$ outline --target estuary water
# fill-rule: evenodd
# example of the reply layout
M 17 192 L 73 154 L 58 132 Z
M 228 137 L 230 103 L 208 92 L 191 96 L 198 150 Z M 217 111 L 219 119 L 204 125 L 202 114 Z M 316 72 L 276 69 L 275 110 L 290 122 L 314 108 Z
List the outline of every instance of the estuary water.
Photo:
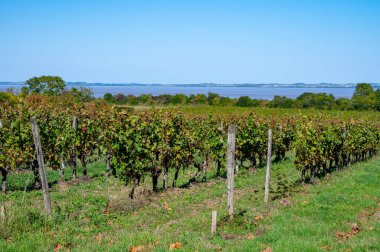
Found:
M 149 85 L 145 86 L 123 85 L 80 85 L 83 87 L 91 88 L 95 97 L 103 97 L 104 93 L 131 95 L 151 94 L 155 96 L 163 94 L 173 94 L 182 93 L 186 95 L 195 94 L 207 94 L 210 92 L 216 93 L 222 96 L 233 98 L 237 98 L 243 96 L 247 96 L 258 99 L 266 99 L 271 100 L 276 95 L 285 96 L 291 98 L 295 98 L 305 92 L 318 93 L 324 92 L 328 94 L 332 94 L 337 98 L 351 98 L 355 89 L 356 88 L 350 87 L 305 87 L 300 88 L 294 87 L 241 87 L 231 86 L 223 87 L 219 86 L 215 87 L 197 86 L 163 86 Z M 23 86 L 17 85 L 0 85 L 0 91 L 4 91 L 10 88 L 13 88 L 17 90 Z M 68 88 L 74 87 L 72 84 Z

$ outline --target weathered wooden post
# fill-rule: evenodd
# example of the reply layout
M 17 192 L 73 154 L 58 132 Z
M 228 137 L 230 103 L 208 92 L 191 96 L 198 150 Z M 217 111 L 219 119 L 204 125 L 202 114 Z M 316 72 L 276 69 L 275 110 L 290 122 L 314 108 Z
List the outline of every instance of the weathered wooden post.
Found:
M 74 141 L 72 148 L 71 158 L 71 162 L 73 167 L 73 179 L 76 179 L 77 171 L 77 163 L 76 152 L 75 143 Z M 75 115 L 73 118 L 73 128 L 76 135 L 77 123 L 77 118 Z
M 6 217 L 5 216 L 5 206 L 0 206 L 0 218 L 1 222 L 4 222 Z
M 63 181 L 65 180 L 65 162 L 62 156 L 61 160 L 61 164 L 60 175 L 60 180 Z
M 205 159 L 203 163 L 203 176 L 202 180 L 204 183 L 207 179 L 207 172 L 208 166 L 209 166 L 211 162 L 210 160 L 210 156 L 207 154 Z
M 211 229 L 211 233 L 214 234 L 216 233 L 217 219 L 217 212 L 216 210 L 212 210 L 212 218 Z
M 1 184 L 1 189 L 3 193 L 6 193 L 6 187 L 7 177 L 8 171 L 8 167 L 4 168 L 0 168 L 0 172 L 2 177 Z
M 271 159 L 272 143 L 272 129 L 269 129 L 268 132 L 268 142 L 267 159 L 266 175 L 265 186 L 265 191 L 264 202 L 267 203 L 269 198 L 269 190 L 270 172 Z
M 234 125 L 230 125 L 228 129 L 228 134 L 227 155 L 227 196 L 228 212 L 231 219 L 233 218 L 233 207 L 234 185 L 234 174 L 235 152 L 235 136 L 236 126 Z
M 33 135 L 36 153 L 36 155 L 39 167 L 39 171 L 41 183 L 43 194 L 45 209 L 47 215 L 50 216 L 52 212 L 51 209 L 51 203 L 48 184 L 44 163 L 43 154 L 41 144 L 38 127 L 35 117 L 31 117 L 31 124 Z
M 108 177 L 110 176 L 111 164 L 111 156 L 108 151 L 106 154 L 106 172 L 105 176 Z
M 164 170 L 163 179 L 163 189 L 166 190 L 168 189 L 169 183 L 169 161 L 167 156 L 165 156 L 164 159 L 163 166 Z

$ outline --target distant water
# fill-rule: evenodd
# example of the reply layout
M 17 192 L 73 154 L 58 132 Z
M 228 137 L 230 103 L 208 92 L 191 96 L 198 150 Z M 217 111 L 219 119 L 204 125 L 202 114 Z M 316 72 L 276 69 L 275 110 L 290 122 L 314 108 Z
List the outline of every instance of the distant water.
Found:
M 247 96 L 258 99 L 267 99 L 271 100 L 276 95 L 285 96 L 291 98 L 295 98 L 306 92 L 319 93 L 324 92 L 328 94 L 332 94 L 337 98 L 351 98 L 355 89 L 350 87 L 328 88 L 327 87 L 315 88 L 277 87 L 219 87 L 197 87 L 191 86 L 187 87 L 181 86 L 109 86 L 105 85 L 89 86 L 83 85 L 83 87 L 88 87 L 92 89 L 95 97 L 103 97 L 104 93 L 118 94 L 120 93 L 126 95 L 131 94 L 137 96 L 143 94 L 151 94 L 155 96 L 162 94 L 173 94 L 182 93 L 186 95 L 195 94 L 206 94 L 210 92 L 216 93 L 222 96 L 234 98 L 237 98 L 241 96 Z M 4 91 L 10 88 L 20 89 L 21 85 L 0 85 L 0 91 Z M 70 89 L 73 86 L 69 86 Z

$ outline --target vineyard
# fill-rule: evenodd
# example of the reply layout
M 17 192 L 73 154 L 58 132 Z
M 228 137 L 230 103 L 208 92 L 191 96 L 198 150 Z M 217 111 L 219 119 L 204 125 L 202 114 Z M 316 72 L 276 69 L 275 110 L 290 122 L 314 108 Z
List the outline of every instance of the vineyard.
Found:
M 214 169 L 216 177 L 224 178 L 226 174 L 227 130 L 230 125 L 236 125 L 235 171 L 247 170 L 252 176 L 266 164 L 269 128 L 273 131 L 272 150 L 272 159 L 275 164 L 293 159 L 292 169 L 286 172 L 291 173 L 298 177 L 298 183 L 313 183 L 318 178 L 376 156 L 380 146 L 380 130 L 374 121 L 357 118 L 347 118 L 328 116 L 321 113 L 305 115 L 298 112 L 264 115 L 251 110 L 237 113 L 183 113 L 178 109 L 153 109 L 138 111 L 127 108 L 113 107 L 100 103 L 73 104 L 61 102 L 54 102 L 45 96 L 31 95 L 18 104 L 0 104 L 0 169 L 2 176 L 2 192 L 7 192 L 7 178 L 14 173 L 30 172 L 34 174 L 34 189 L 39 189 L 41 184 L 35 147 L 31 125 L 31 117 L 35 118 L 38 125 L 44 161 L 49 170 L 59 171 L 61 181 L 67 180 L 68 170 L 73 180 L 79 179 L 78 168 L 79 164 L 84 177 L 88 175 L 88 169 L 95 163 L 104 162 L 103 176 L 116 178 L 129 187 L 128 196 L 132 199 L 136 198 L 136 189 L 146 181 L 150 181 L 150 190 L 157 193 L 186 184 L 210 180 L 209 171 Z M 178 183 L 182 174 L 193 174 L 187 182 Z
M 321 115 L 311 116 L 296 115 L 263 117 L 251 112 L 242 114 L 212 115 L 182 114 L 177 111 L 162 111 L 156 110 L 139 112 L 127 111 L 92 103 L 81 106 L 76 105 L 65 108 L 38 96 L 30 96 L 22 105 L 12 106 L 4 104 L 1 111 L 0 142 L 1 146 L 0 159 L 0 167 L 3 177 L 2 190 L 6 192 L 6 179 L 9 172 L 22 169 L 31 169 L 35 174 L 35 184 L 38 189 L 38 168 L 30 123 L 31 116 L 36 117 L 41 135 L 41 143 L 46 164 L 54 170 L 59 170 L 64 179 L 65 165 L 73 166 L 73 178 L 77 178 L 76 169 L 78 159 L 83 167 L 83 176 L 87 175 L 87 165 L 100 158 L 106 159 L 105 176 L 112 174 L 134 185 L 129 197 L 133 198 L 134 190 L 145 176 L 152 176 L 152 191 L 157 191 L 159 187 L 158 178 L 163 175 L 162 189 L 167 189 L 170 183 L 175 187 L 180 169 L 194 169 L 194 182 L 203 173 L 202 180 L 207 180 L 207 168 L 215 164 L 218 170 L 218 175 L 225 173 L 227 140 L 226 134 L 228 125 L 237 124 L 236 155 L 236 164 L 248 164 L 248 168 L 262 167 L 265 163 L 268 139 L 267 135 L 268 129 L 273 129 L 273 150 L 274 160 L 278 162 L 285 158 L 288 151 L 292 150 L 295 154 L 295 167 L 300 173 L 301 181 L 305 182 L 307 177 L 312 183 L 315 177 L 369 158 L 375 155 L 379 147 L 380 139 L 380 131 L 372 122 L 352 119 L 348 120 L 323 118 Z M 169 170 L 174 170 L 175 174 L 174 181 L 168 181 Z

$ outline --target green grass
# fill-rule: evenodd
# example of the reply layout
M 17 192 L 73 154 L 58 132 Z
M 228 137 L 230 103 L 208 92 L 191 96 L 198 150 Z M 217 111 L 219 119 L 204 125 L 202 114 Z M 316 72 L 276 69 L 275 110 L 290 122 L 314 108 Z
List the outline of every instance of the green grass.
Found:
M 67 182 L 63 185 L 52 183 L 51 193 L 54 215 L 49 221 L 44 217 L 41 191 L 24 191 L 25 186 L 32 182 L 32 176 L 28 174 L 12 174 L 9 178 L 9 193 L 0 195 L 0 206 L 5 204 L 7 217 L 0 227 L 0 251 L 52 251 L 59 243 L 63 250 L 70 249 L 74 251 L 126 251 L 132 246 L 143 246 L 145 250 L 167 251 L 172 243 L 180 241 L 182 251 L 258 251 L 270 247 L 275 251 L 346 251 L 347 247 L 353 251 L 380 251 L 379 199 L 380 174 L 379 176 L 380 157 L 329 175 L 317 181 L 316 185 L 307 185 L 303 186 L 298 183 L 299 175 L 294 169 L 291 159 L 272 165 L 271 200 L 267 206 L 263 204 L 265 170 L 261 168 L 255 174 L 241 168 L 235 178 L 235 215 L 232 221 L 228 219 L 226 207 L 226 179 L 216 177 L 213 169 L 209 174 L 210 179 L 206 183 L 199 182 L 189 187 L 179 188 L 171 188 L 167 191 L 155 194 L 150 193 L 150 179 L 146 178 L 139 190 L 137 199 L 129 200 L 128 195 L 130 188 L 117 179 L 102 177 L 105 169 L 103 162 L 98 162 L 89 167 L 89 179 L 81 179 L 70 181 L 70 169 L 66 174 Z M 337 232 L 350 232 L 352 223 L 357 223 L 361 231 L 349 239 L 340 241 L 335 237 Z M 210 235 L 211 209 L 218 210 L 218 227 L 216 236 Z M 178 185 L 184 185 L 196 170 L 182 171 Z M 58 181 L 58 172 L 49 171 L 48 176 L 51 182 Z M 290 206 L 284 206 L 280 201 L 286 198 Z

